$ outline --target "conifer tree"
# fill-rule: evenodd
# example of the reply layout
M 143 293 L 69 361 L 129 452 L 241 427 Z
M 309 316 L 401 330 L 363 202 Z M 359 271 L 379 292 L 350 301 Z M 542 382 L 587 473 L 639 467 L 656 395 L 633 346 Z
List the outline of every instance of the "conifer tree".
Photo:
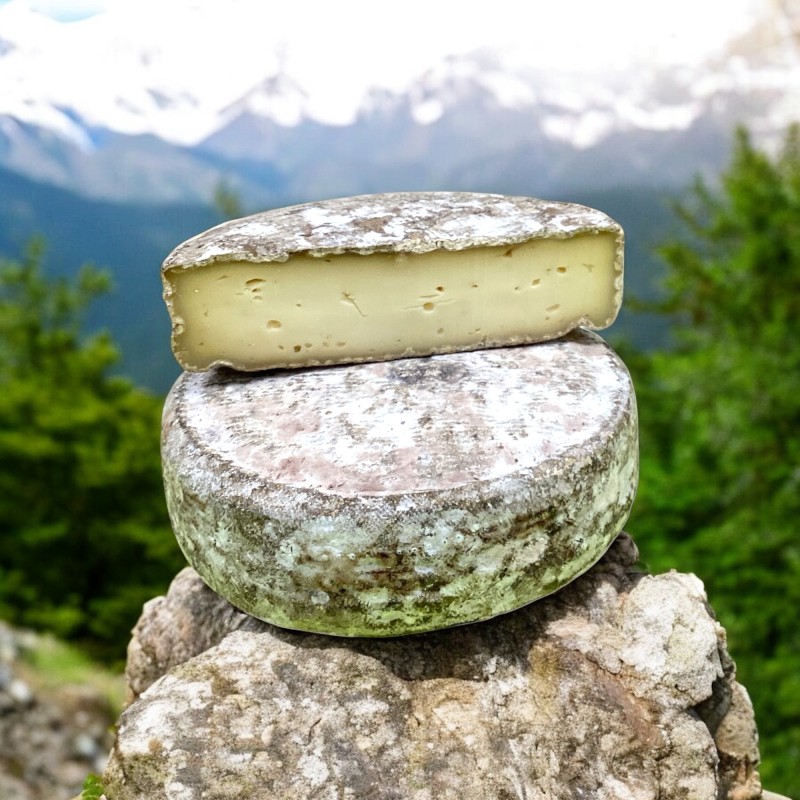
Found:
M 726 627 L 741 682 L 748 687 L 755 705 L 764 762 L 762 773 L 767 788 L 800 797 L 800 627 L 796 622 L 800 604 L 800 266 L 800 129 L 790 129 L 781 154 L 773 158 L 755 148 L 745 130 L 738 131 L 731 163 L 716 187 L 698 181 L 689 200 L 677 209 L 683 233 L 660 250 L 669 268 L 663 300 L 652 307 L 673 319 L 674 346 L 668 351 L 630 357 L 640 406 L 642 470 L 639 493 L 629 528 L 640 542 L 644 557 L 656 572 L 669 568 L 696 572 L 705 582 L 710 601 Z
M 83 267 L 73 281 L 50 279 L 42 272 L 42 245 L 33 243 L 20 261 L 0 261 L 0 552 L 0 617 L 90 644 L 98 656 L 123 660 L 130 630 L 146 600 L 163 591 L 183 562 L 169 527 L 160 479 L 159 440 L 160 401 L 110 373 L 119 355 L 107 333 L 83 338 L 81 321 L 88 306 L 109 288 L 108 275 L 89 266 Z

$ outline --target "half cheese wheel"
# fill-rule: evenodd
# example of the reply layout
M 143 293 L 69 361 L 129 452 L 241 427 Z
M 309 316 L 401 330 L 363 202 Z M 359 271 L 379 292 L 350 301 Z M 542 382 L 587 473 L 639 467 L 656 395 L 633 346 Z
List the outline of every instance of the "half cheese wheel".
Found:
M 270 211 L 220 225 L 177 247 L 165 261 L 162 270 L 165 300 L 171 317 L 173 354 L 187 371 L 201 371 L 220 364 L 247 371 L 382 360 L 528 343 L 555 339 L 579 326 L 600 330 L 613 322 L 621 304 L 623 281 L 623 234 L 619 225 L 601 212 L 579 205 L 497 195 L 442 192 L 384 194 L 332 200 Z

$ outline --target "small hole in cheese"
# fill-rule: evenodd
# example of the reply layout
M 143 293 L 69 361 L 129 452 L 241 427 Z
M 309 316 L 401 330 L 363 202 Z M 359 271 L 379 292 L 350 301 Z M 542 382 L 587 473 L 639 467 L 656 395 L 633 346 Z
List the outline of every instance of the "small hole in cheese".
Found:
M 618 271 L 614 265 L 615 239 L 605 234 L 512 245 L 408 255 L 397 270 L 393 254 L 326 254 L 325 259 L 299 254 L 284 262 L 234 262 L 166 273 L 172 281 L 174 340 L 182 359 L 193 369 L 202 369 L 215 360 L 235 364 L 237 369 L 272 368 L 276 363 L 298 365 L 319 361 L 360 361 L 376 355 L 382 359 L 430 353 L 432 349 L 464 349 L 551 336 L 583 319 L 596 328 L 612 313 L 620 291 L 612 283 Z M 191 324 L 184 332 L 175 324 L 192 315 Z M 431 314 L 429 325 L 419 318 Z M 190 352 L 193 347 L 199 351 L 196 359 Z M 513 248 L 513 259 L 503 256 Z M 327 352 L 313 354 L 315 347 Z
M 299 353 L 302 349 L 302 346 L 300 345 L 294 345 L 293 350 L 295 353 Z

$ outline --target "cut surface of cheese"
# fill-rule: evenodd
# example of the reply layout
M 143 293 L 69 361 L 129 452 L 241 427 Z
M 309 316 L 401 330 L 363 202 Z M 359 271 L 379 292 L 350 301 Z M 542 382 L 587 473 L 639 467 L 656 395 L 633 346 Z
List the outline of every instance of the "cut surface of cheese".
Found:
M 162 460 L 167 503 L 176 537 L 189 562 L 215 591 L 249 614 L 284 627 L 345 636 L 391 636 L 441 628 L 491 618 L 551 593 L 593 565 L 619 533 L 631 507 L 638 478 L 638 434 L 634 393 L 625 366 L 598 336 L 577 330 L 559 340 L 542 344 L 316 370 L 298 370 L 250 375 L 224 369 L 183 374 L 168 397 L 163 419 Z
M 599 211 L 575 205 L 501 196 L 455 193 L 381 194 L 276 210 L 219 226 L 180 246 L 166 260 L 163 269 L 165 299 L 173 322 L 172 349 L 183 368 L 196 372 L 219 364 L 247 371 L 286 367 L 372 361 L 544 341 L 558 337 L 578 326 L 600 329 L 614 322 L 622 296 L 622 233 L 619 226 Z

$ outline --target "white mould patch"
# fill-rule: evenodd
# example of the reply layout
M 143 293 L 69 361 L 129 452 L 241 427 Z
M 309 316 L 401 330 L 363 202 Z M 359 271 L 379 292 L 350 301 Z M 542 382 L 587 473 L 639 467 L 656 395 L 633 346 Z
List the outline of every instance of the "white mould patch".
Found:
M 401 192 L 343 198 L 277 209 L 221 224 L 179 245 L 165 260 L 164 269 L 192 268 L 216 261 L 282 261 L 293 254 L 305 252 L 324 253 L 359 252 L 368 249 L 415 253 L 429 252 L 433 250 L 483 246 L 526 241 L 530 239 L 604 232 L 612 233 L 619 240 L 619 267 L 621 271 L 623 233 L 619 225 L 604 213 L 581 205 L 523 197 L 455 192 Z

